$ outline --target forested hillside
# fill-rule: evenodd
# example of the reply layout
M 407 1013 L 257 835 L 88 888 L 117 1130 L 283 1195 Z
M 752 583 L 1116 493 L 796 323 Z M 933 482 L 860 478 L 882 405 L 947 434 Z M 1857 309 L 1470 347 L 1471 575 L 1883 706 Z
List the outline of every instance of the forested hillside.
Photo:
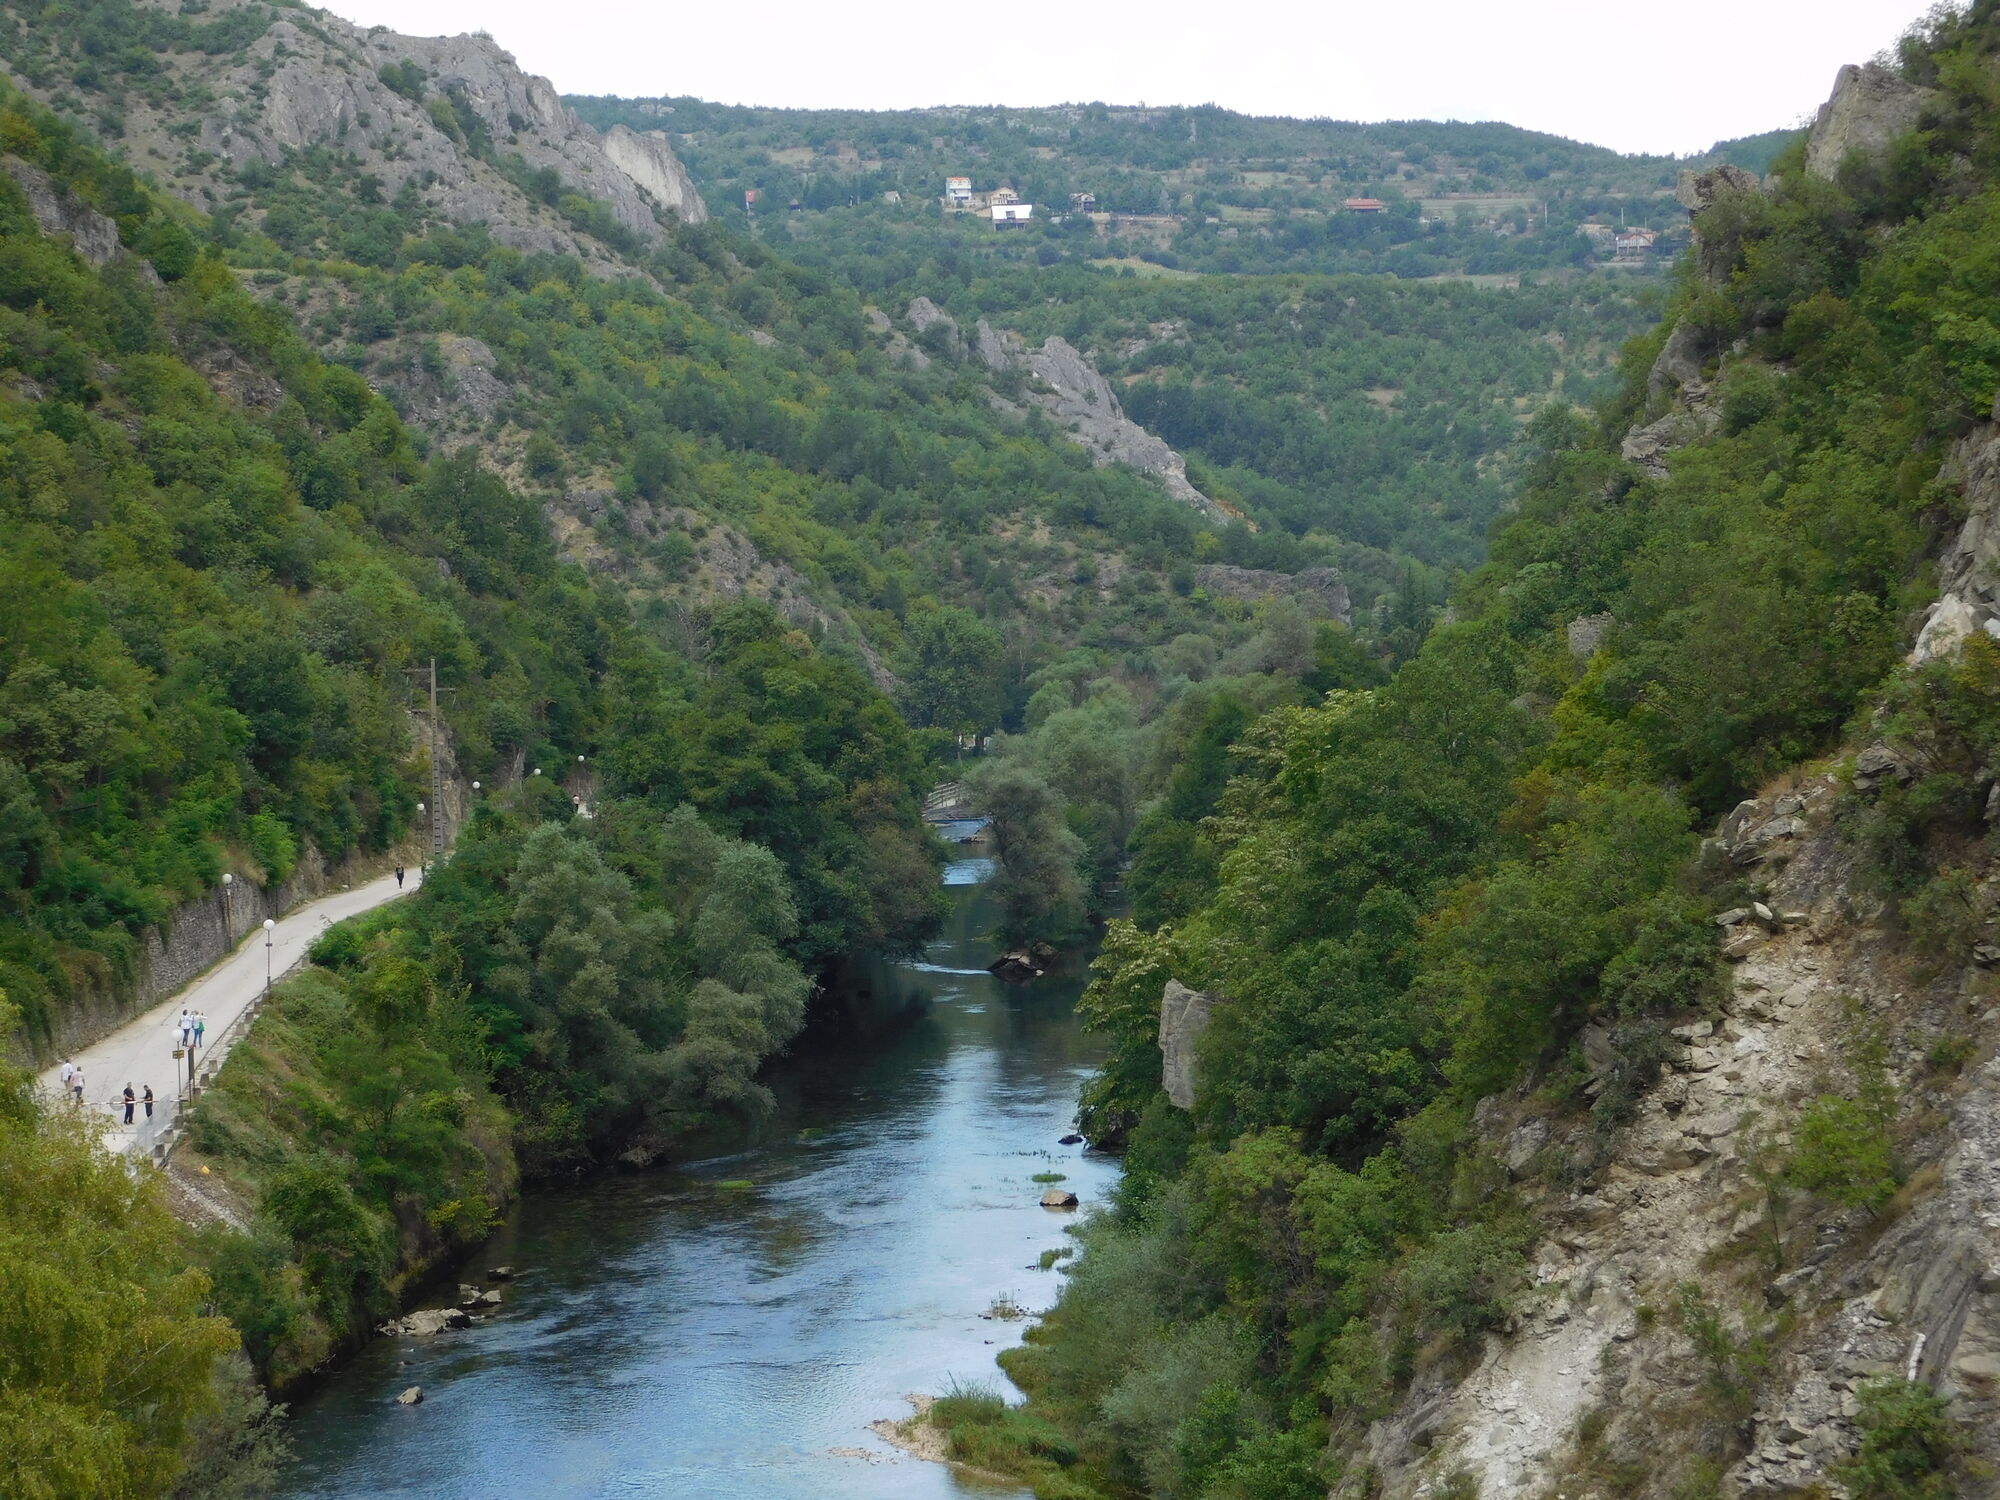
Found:
M 1601 268 L 1581 221 L 1634 214 L 1667 232 L 1673 163 L 1629 160 L 1499 126 L 1339 126 L 1186 109 L 799 117 L 673 101 L 561 101 L 484 38 L 408 39 L 288 5 L 4 4 L 0 25 L 0 442 L 0 1034 L 32 1057 L 90 1000 L 129 1001 L 148 934 L 228 874 L 267 886 L 306 859 L 394 859 L 431 781 L 407 668 L 437 660 L 454 782 L 479 793 L 421 896 L 329 934 L 190 1115 L 187 1150 L 214 1173 L 191 1236 L 8 1073 L 0 1082 L 0 1249 L 44 1302 L 0 1306 L 0 1473 L 25 1493 L 82 1497 L 254 1491 L 276 1431 L 256 1385 L 298 1382 L 395 1313 L 406 1290 L 486 1237 L 523 1182 L 654 1161 L 764 1116 L 763 1065 L 797 1036 L 820 981 L 847 957 L 918 950 L 939 921 L 941 848 L 918 816 L 928 787 L 961 774 L 994 821 L 1004 936 L 1063 943 L 1118 906 L 1085 1008 L 1113 1050 L 1082 1101 L 1082 1128 L 1127 1167 L 1052 1315 L 1008 1361 L 1028 1408 L 963 1392 L 934 1409 L 959 1456 L 1020 1471 L 1045 1495 L 1301 1500 L 1381 1478 L 1370 1436 L 1422 1382 L 1456 1377 L 1520 1309 L 1547 1205 L 1593 1192 L 1684 1032 L 1719 1020 L 1718 915 L 1784 926 L 1767 876 L 1700 834 L 1741 799 L 1794 772 L 1838 787 L 1838 835 L 1867 878 L 1844 914 L 1951 974 L 1993 937 L 1982 853 L 1996 717 L 1991 631 L 1904 665 L 1942 544 L 1972 504 L 1958 441 L 1985 431 L 2000 383 L 1993 255 L 2000 161 L 1995 5 L 1936 19 L 1871 86 L 1910 108 L 1875 136 L 1725 143 L 1684 186 L 1699 238 L 1670 281 Z M 1866 1035 L 1755 1158 L 1777 1268 L 1810 1237 L 1887 1231 L 1923 1178 Z M 1792 1311 L 1750 1315 L 1665 1286 L 1648 1314 L 1715 1362 L 1672 1452 L 1598 1461 L 1606 1494 L 1715 1494 Z M 1113 231 L 1086 216 L 1006 237 L 926 203 L 966 157 L 991 185 L 1161 223 Z M 1160 1001 L 1170 979 L 1212 1002 L 1185 1099 L 1164 1092 Z M 1984 1042 L 1926 1033 L 1904 1080 L 1944 1088 Z M 1937 1434 L 1945 1409 L 1895 1382 L 1854 1397 Z M 1850 731 L 1911 745 L 1857 778 L 1836 759 Z M 1488 1126 L 1525 1109 L 1542 1144 L 1505 1166 Z M 1939 1438 L 1919 1480 L 1955 1472 L 1957 1439 Z M 1476 1492 L 1411 1460 L 1432 1493 Z
M 1690 184 L 1699 240 L 1663 329 L 1634 346 L 1624 387 L 1588 416 L 1554 404 L 1535 419 L 1517 508 L 1420 652 L 1388 682 L 1269 712 L 1220 698 L 1209 749 L 1183 758 L 1135 834 L 1134 920 L 1115 922 L 1085 1007 L 1117 1050 L 1083 1100 L 1086 1131 L 1126 1151 L 1118 1204 L 1092 1223 L 1058 1308 L 1004 1364 L 1031 1397 L 1024 1413 L 961 1392 L 932 1411 L 957 1453 L 1017 1469 L 1045 1496 L 1317 1497 L 1326 1494 L 1528 1492 L 1516 1444 L 1532 1433 L 1571 1492 L 1698 1497 L 1823 1476 L 1867 1496 L 1987 1493 L 1988 1391 L 1965 1343 L 1932 1358 L 1903 1328 L 1893 1363 L 1840 1363 L 1838 1300 L 1877 1285 L 1870 1247 L 1912 1243 L 1898 1225 L 1960 1167 L 1951 1102 L 1991 1043 L 1974 1020 L 1991 989 L 1973 952 L 1992 922 L 1984 790 L 1996 723 L 1992 644 L 1949 599 L 1906 664 L 1939 550 L 1967 513 L 1993 503 L 1985 458 L 2000 381 L 1991 245 L 2000 202 L 2000 10 L 1983 2 L 1912 34 L 1898 61 L 1832 115 L 1846 156 L 1782 155 L 1774 187 L 1720 173 Z M 1810 945 L 1856 942 L 1877 968 L 1831 1032 L 1794 1038 L 1817 1070 L 1763 1116 L 1714 1117 L 1680 1162 L 1620 1157 L 1623 1132 L 1669 1083 L 1691 1099 L 1687 1038 L 1741 1039 L 1771 1016 L 1728 970 L 1767 942 L 1759 902 L 1819 882 L 1823 907 L 1769 919 L 1814 924 L 1793 973 L 1818 973 Z M 1606 1345 L 1606 1404 L 1546 1431 L 1509 1414 L 1555 1368 L 1533 1349 L 1596 1295 L 1587 1276 L 1553 1309 L 1533 1292 L 1618 1202 L 1633 1206 L 1718 1150 L 1735 1159 L 1741 1216 L 1693 1281 L 1645 1284 Z M 1789 885 L 1767 842 L 1808 828 L 1782 819 L 1744 840 L 1788 788 L 1828 800 L 1809 866 Z M 1835 1375 L 1856 1392 L 1811 1436 L 1779 1403 Z M 1211 997 L 1205 1032 L 1162 1037 L 1162 991 L 1172 979 Z M 1453 1387 L 1504 1354 L 1521 1328 L 1515 1387 L 1452 1406 Z M 1161 1044 L 1195 1052 L 1192 1107 L 1163 1091 Z M 1647 1379 L 1621 1388 L 1622 1361 L 1641 1358 Z M 1881 1295 L 1881 1326 L 1916 1312 Z
M 943 236 L 973 257 L 1039 262 L 1144 260 L 1162 266 L 1221 273 L 1354 272 L 1495 274 L 1594 265 L 1613 248 L 1578 231 L 1583 223 L 1649 225 L 1660 232 L 1655 269 L 1684 242 L 1671 196 L 1679 169 L 1727 159 L 1760 171 L 1789 132 L 1719 144 L 1708 156 L 1690 159 L 1635 157 L 1498 123 L 1352 122 L 1251 117 L 1212 106 L 1156 108 L 1094 103 L 1041 108 L 951 108 L 894 112 L 786 110 L 720 105 L 692 98 L 572 97 L 568 102 L 592 125 L 663 131 L 709 189 L 712 208 L 729 223 L 755 222 L 771 241 L 810 261 L 840 245 L 864 240 L 883 254 L 907 253 Z M 979 212 L 960 220 L 937 207 L 952 176 L 967 176 L 979 196 L 1004 187 L 1037 207 L 1042 226 L 996 238 Z M 1389 211 L 1357 215 L 1342 208 L 1350 198 L 1379 198 Z

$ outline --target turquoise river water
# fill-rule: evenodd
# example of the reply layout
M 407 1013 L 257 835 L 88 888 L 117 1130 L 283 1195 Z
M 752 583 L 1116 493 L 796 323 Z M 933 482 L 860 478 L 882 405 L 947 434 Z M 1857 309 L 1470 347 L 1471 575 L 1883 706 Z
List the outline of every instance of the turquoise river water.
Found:
M 296 1457 L 281 1493 L 293 1500 L 402 1496 L 439 1500 L 570 1500 L 647 1496 L 755 1500 L 911 1500 L 1018 1495 L 900 1455 L 866 1429 L 873 1418 L 905 1416 L 904 1392 L 939 1391 L 952 1379 L 1001 1381 L 993 1356 L 1018 1340 L 1023 1324 L 981 1316 L 1003 1295 L 1034 1311 L 1054 1299 L 1059 1274 L 1036 1269 L 1039 1252 L 1068 1244 L 1067 1215 L 1040 1208 L 1035 1173 L 1061 1171 L 1087 1207 L 1110 1192 L 1116 1164 L 1057 1141 L 1070 1130 L 1078 1088 L 1100 1053 L 1073 1016 L 1086 954 L 1027 987 L 1005 986 L 984 971 L 995 954 L 978 860 L 948 870 L 955 905 L 945 933 L 918 962 L 877 965 L 856 980 L 858 1020 L 808 1031 L 773 1078 L 781 1112 L 756 1143 L 729 1155 L 531 1197 L 460 1279 L 482 1283 L 489 1264 L 518 1268 L 499 1313 L 467 1330 L 430 1339 L 378 1339 L 299 1406 L 293 1423 Z M 421 1406 L 396 1406 L 394 1394 L 413 1383 L 426 1391 Z

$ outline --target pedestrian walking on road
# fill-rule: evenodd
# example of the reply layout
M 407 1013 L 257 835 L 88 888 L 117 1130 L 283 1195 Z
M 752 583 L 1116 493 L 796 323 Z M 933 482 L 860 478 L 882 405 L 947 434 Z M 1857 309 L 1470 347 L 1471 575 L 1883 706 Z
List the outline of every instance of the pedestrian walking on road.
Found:
M 83 1104 L 85 1085 L 85 1078 L 84 1071 L 81 1066 L 77 1066 L 71 1076 L 69 1082 L 70 1090 L 75 1104 L 79 1107 Z
M 204 1034 L 206 1022 L 205 1013 L 196 1012 L 194 1019 L 194 1030 L 195 1042 L 198 1047 L 205 1046 Z
M 155 1097 L 150 1085 L 144 1085 L 142 1099 L 145 1115 L 148 1120 L 153 1119 L 154 1111 Z
M 130 1127 L 134 1122 L 134 1116 L 137 1097 L 132 1086 L 129 1082 L 123 1089 L 124 1124 Z
M 69 1059 L 65 1057 L 62 1063 L 59 1076 L 62 1090 L 67 1093 L 76 1070 L 75 1064 Z
M 405 879 L 405 867 L 400 863 L 395 866 L 394 872 L 397 885 L 399 890 L 403 888 Z
M 181 1040 L 181 1045 L 185 1048 L 193 1045 L 195 1033 L 193 1019 L 189 1011 L 184 1007 L 179 1017 L 177 1024 Z

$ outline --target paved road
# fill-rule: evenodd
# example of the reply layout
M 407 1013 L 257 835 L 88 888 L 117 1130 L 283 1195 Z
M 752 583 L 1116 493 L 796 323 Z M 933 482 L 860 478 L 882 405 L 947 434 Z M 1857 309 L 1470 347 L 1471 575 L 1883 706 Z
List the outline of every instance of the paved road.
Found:
M 263 994 L 266 983 L 265 933 L 259 927 L 219 963 L 171 997 L 70 1058 L 84 1067 L 85 1079 L 84 1106 L 105 1122 L 104 1141 L 116 1150 L 129 1151 L 146 1141 L 172 1116 L 177 1092 L 185 1085 L 187 1064 L 171 1056 L 180 1039 L 176 1023 L 183 1008 L 206 1015 L 201 1067 L 217 1062 L 245 1027 L 234 1025 Z M 271 934 L 269 973 L 274 980 L 297 965 L 326 926 L 375 908 L 418 887 L 422 876 L 412 868 L 401 892 L 393 875 L 310 902 L 278 920 Z M 154 1128 L 148 1130 L 142 1109 L 133 1129 L 122 1125 L 122 1091 L 128 1081 L 141 1096 L 149 1084 L 157 1099 Z M 60 1096 L 60 1065 L 40 1074 L 40 1084 L 50 1096 Z

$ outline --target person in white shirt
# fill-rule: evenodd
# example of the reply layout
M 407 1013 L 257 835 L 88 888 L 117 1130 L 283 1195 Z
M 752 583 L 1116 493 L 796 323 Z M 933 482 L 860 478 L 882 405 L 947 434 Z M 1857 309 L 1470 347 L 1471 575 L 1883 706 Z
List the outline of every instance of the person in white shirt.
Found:
M 75 1103 L 79 1106 L 83 1103 L 85 1086 L 84 1069 L 79 1065 L 72 1074 L 69 1081 L 69 1086 Z
M 70 1059 L 64 1058 L 59 1075 L 62 1088 L 67 1093 L 71 1079 L 76 1071 L 76 1067 Z

